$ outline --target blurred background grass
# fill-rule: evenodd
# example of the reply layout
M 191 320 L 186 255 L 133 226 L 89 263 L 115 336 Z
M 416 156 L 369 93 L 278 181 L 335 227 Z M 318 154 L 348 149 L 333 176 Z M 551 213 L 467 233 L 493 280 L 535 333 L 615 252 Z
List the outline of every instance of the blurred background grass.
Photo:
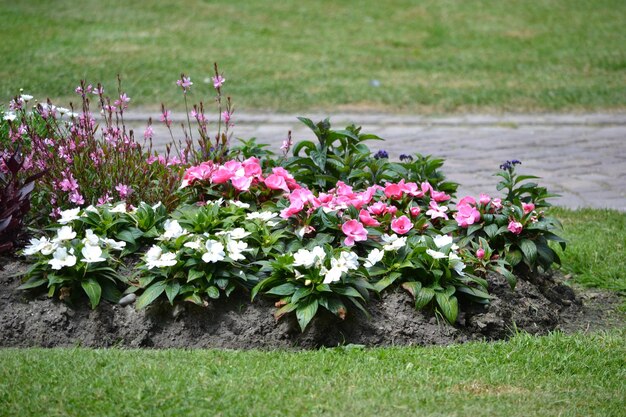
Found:
M 227 80 L 227 90 L 240 110 L 279 111 L 392 111 L 430 113 L 464 112 L 625 110 L 626 106 L 626 2 L 622 0 L 464 1 L 460 0 L 320 1 L 315 2 L 238 0 L 223 2 L 185 0 L 176 2 L 146 1 L 20 1 L 0 0 L 0 57 L 0 97 L 5 104 L 21 88 L 40 99 L 48 96 L 61 105 L 68 105 L 79 79 L 104 83 L 109 93 L 116 90 L 116 73 L 122 76 L 124 90 L 132 97 L 134 105 L 154 109 L 163 101 L 170 107 L 182 109 L 182 98 L 175 82 L 182 71 L 191 76 L 194 82 L 193 101 L 212 98 L 212 86 L 205 82 L 212 74 L 212 62 L 218 62 Z

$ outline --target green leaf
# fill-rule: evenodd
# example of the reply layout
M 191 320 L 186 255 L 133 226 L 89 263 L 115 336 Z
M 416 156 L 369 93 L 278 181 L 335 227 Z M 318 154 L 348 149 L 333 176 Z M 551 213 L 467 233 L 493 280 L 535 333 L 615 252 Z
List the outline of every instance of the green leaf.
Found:
M 436 297 L 437 303 L 442 313 L 447 320 L 453 325 L 458 315 L 458 299 L 454 296 L 449 296 L 444 293 L 437 292 Z
M 336 286 L 337 287 L 332 287 L 333 292 L 342 295 L 349 297 L 351 297 L 363 299 L 363 296 L 356 289 L 352 287 Z
M 17 289 L 22 290 L 35 288 L 45 284 L 48 282 L 47 278 L 41 277 L 31 277 L 31 278 L 27 280 L 24 284 L 20 285 Z
M 172 304 L 173 304 L 175 298 L 179 293 L 181 287 L 179 283 L 176 281 L 172 282 L 169 282 L 166 287 L 165 289 L 166 295 L 171 305 Z
M 207 288 L 206 292 L 209 297 L 213 299 L 218 299 L 220 295 L 219 290 L 218 288 L 214 286 L 211 286 Z
M 415 281 L 409 281 L 401 284 L 401 287 L 411 294 L 412 298 L 416 298 L 416 296 L 419 292 L 422 287 L 422 283 Z
M 379 293 L 392 284 L 400 277 L 401 277 L 401 273 L 395 272 L 384 277 L 373 285 L 375 291 Z
M 490 224 L 486 226 L 485 225 L 484 230 L 485 232 L 488 237 L 492 239 L 493 238 L 498 235 L 498 226 L 495 224 Z
M 435 291 L 431 288 L 423 287 L 417 294 L 415 298 L 415 306 L 416 310 L 419 310 L 426 306 L 433 298 L 435 295 Z
M 291 298 L 291 303 L 296 304 L 300 299 L 304 298 L 310 294 L 311 294 L 311 288 L 307 287 L 299 287 L 293 294 Z
M 165 291 L 166 283 L 165 281 L 158 281 L 146 289 L 141 296 L 137 299 L 136 304 L 136 309 L 140 310 L 148 306 L 155 300 Z
M 345 319 L 347 313 L 347 309 L 341 300 L 337 298 L 334 297 L 330 298 L 323 298 L 319 300 L 319 304 L 343 320 Z
M 139 229 L 134 227 L 130 227 L 132 228 L 125 229 L 119 232 L 116 236 L 117 239 L 120 240 L 124 241 L 128 243 L 133 244 L 135 243 L 137 239 L 143 236 L 143 232 Z
M 104 281 L 101 286 L 102 288 L 102 293 L 101 297 L 104 299 L 113 303 L 118 303 L 122 295 L 118 288 L 110 281 Z
M 190 269 L 188 273 L 187 280 L 188 283 L 205 276 L 205 273 L 202 271 L 193 268 L 191 269 Z
M 290 295 L 294 293 L 296 289 L 295 285 L 291 283 L 287 283 L 274 287 L 265 293 L 267 294 L 281 296 Z
M 469 226 L 467 230 L 467 235 L 471 235 L 482 228 L 482 224 L 473 224 Z
M 500 274 L 504 276 L 507 281 L 512 289 L 514 289 L 516 285 L 517 279 L 514 274 L 512 274 L 509 270 L 502 266 L 498 265 L 493 267 L 493 270 Z
M 319 304 L 317 299 L 314 299 L 305 304 L 298 306 L 296 310 L 296 316 L 302 332 L 303 332 L 311 320 L 315 315 L 318 309 Z
M 96 280 L 92 278 L 88 278 L 87 280 L 81 281 L 81 285 L 83 289 L 88 296 L 93 310 L 96 308 L 100 301 L 102 290 L 100 284 Z
M 521 262 L 523 257 L 522 252 L 518 250 L 511 250 L 507 252 L 506 257 L 506 262 L 513 266 L 515 266 Z
M 201 306 L 203 305 L 203 301 L 202 300 L 198 295 L 194 293 L 184 298 L 184 302 L 185 301 L 191 302 L 197 305 Z
M 278 320 L 283 316 L 288 313 L 293 311 L 297 308 L 297 304 L 288 303 L 282 307 L 277 310 L 274 314 L 275 319 Z
M 534 269 L 537 257 L 537 248 L 534 242 L 527 239 L 523 239 L 519 242 L 519 246 L 523 253 L 526 259 L 528 266 Z

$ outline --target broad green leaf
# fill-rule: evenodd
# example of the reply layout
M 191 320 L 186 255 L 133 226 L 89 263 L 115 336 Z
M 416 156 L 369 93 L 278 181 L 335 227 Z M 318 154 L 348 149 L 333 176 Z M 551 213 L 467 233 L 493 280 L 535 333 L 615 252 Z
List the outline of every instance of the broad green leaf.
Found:
M 175 282 L 168 282 L 168 283 L 165 289 L 166 295 L 171 305 L 172 304 L 173 304 L 175 297 L 179 294 L 181 286 L 180 285 L 177 281 L 173 281 Z
M 93 310 L 96 308 L 100 301 L 102 290 L 100 285 L 93 277 L 88 279 L 80 282 L 83 289 L 88 296 Z
M 323 307 L 337 316 L 341 319 L 345 319 L 347 313 L 347 309 L 341 300 L 332 296 L 331 298 L 323 298 L 319 300 L 319 304 Z
M 291 298 L 291 303 L 296 304 L 301 299 L 307 296 L 311 293 L 312 289 L 308 287 L 299 287 L 293 294 Z
M 206 292 L 209 297 L 213 299 L 218 299 L 220 295 L 219 290 L 218 288 L 214 286 L 211 286 L 207 288 Z
M 395 272 L 384 277 L 373 285 L 375 291 L 379 293 L 392 284 L 400 277 L 401 277 L 401 273 Z
M 315 315 L 318 309 L 319 304 L 317 298 L 304 304 L 299 305 L 296 310 L 296 316 L 302 332 L 303 332 L 311 320 Z
M 137 299 L 136 304 L 136 309 L 140 310 L 148 306 L 155 300 L 165 291 L 166 283 L 165 281 L 158 281 L 146 289 L 141 296 Z
M 435 295 L 435 291 L 431 288 L 424 287 L 420 289 L 415 298 L 415 306 L 416 310 L 419 310 L 426 306 L 433 298 Z
M 187 280 L 188 283 L 205 276 L 205 273 L 202 271 L 193 268 L 191 269 L 190 269 L 188 273 Z
M 534 242 L 527 239 L 523 239 L 519 242 L 519 246 L 523 253 L 526 259 L 529 266 L 534 269 L 536 261 L 537 255 L 537 248 Z
M 448 321 L 453 325 L 458 315 L 458 302 L 456 296 L 449 296 L 444 293 L 439 293 L 439 291 L 436 295 L 436 300 L 441 312 Z
M 482 224 L 473 224 L 469 226 L 467 230 L 467 235 L 471 235 L 482 228 Z
M 422 284 L 420 282 L 414 281 L 409 281 L 401 284 L 401 287 L 411 294 L 412 298 L 416 298 L 416 296 L 422 288 Z
M 202 300 L 198 295 L 194 293 L 184 298 L 184 301 L 186 301 L 194 303 L 194 304 L 202 306 L 203 305 L 203 301 Z
M 293 311 L 297 308 L 297 304 L 288 303 L 277 310 L 274 314 L 275 319 L 278 320 L 281 318 L 286 314 Z
M 102 288 L 102 293 L 101 297 L 104 299 L 113 303 L 118 303 L 122 295 L 119 289 L 113 283 L 108 281 L 104 281 L 101 286 Z
M 498 266 L 493 267 L 493 270 L 500 274 L 504 276 L 507 281 L 512 289 L 514 289 L 516 285 L 517 281 L 517 279 L 514 274 L 512 274 L 509 270 L 502 266 L 498 265 Z
M 522 252 L 518 250 L 511 250 L 507 252 L 506 257 L 506 262 L 513 266 L 515 266 L 521 262 L 523 258 Z
M 359 291 L 352 287 L 336 286 L 337 287 L 332 287 L 333 292 L 342 295 L 349 297 L 353 297 L 363 299 L 363 297 Z
M 296 289 L 295 285 L 291 283 L 287 283 L 271 288 L 268 292 L 267 290 L 266 294 L 275 295 L 281 296 L 290 295 L 294 293 Z
M 22 290 L 35 288 L 45 284 L 48 283 L 48 279 L 43 277 L 31 277 L 31 278 L 27 280 L 24 284 L 20 285 L 17 289 Z
M 490 224 L 486 226 L 485 225 L 484 230 L 486 234 L 489 238 L 494 238 L 498 233 L 498 226 L 495 224 Z

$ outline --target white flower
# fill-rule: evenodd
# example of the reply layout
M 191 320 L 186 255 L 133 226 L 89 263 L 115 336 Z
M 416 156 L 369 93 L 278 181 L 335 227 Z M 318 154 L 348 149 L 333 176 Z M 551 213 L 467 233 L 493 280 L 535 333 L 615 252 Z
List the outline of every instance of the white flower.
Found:
M 187 242 L 184 243 L 183 246 L 194 250 L 200 250 L 200 249 L 202 246 L 202 242 L 198 239 L 195 240 Z
M 447 235 L 440 235 L 433 238 L 435 245 L 439 248 L 452 244 L 450 249 L 455 250 L 459 248 L 457 244 L 453 244 L 452 245 L 453 239 L 451 236 Z
M 102 239 L 102 241 L 105 245 L 111 249 L 116 250 L 120 250 L 120 251 L 124 249 L 126 245 L 126 242 L 122 241 L 115 241 L 114 239 L 104 238 L 106 239 Z
M 244 260 L 245 258 L 242 253 L 243 251 L 247 250 L 248 246 L 249 245 L 245 242 L 232 239 L 227 242 L 226 248 L 228 252 L 228 255 L 233 261 Z
M 447 257 L 447 255 L 441 252 L 435 251 L 427 248 L 426 253 L 429 255 L 434 259 L 443 259 Z
M 63 226 L 57 230 L 57 235 L 52 241 L 56 243 L 63 242 L 61 241 L 71 240 L 75 238 L 77 233 L 73 230 L 71 226 Z
M 87 245 L 98 246 L 100 240 L 98 236 L 94 234 L 93 230 L 88 228 L 85 232 L 85 237 L 82 241 L 83 244 Z
M 376 248 L 369 252 L 367 259 L 364 264 L 365 268 L 370 268 L 383 259 L 384 255 L 384 252 Z
M 234 205 L 238 207 L 243 208 L 245 209 L 250 208 L 250 204 L 243 202 L 234 200 L 231 200 L 230 199 L 229 204 Z
M 381 239 L 387 244 L 382 247 L 386 251 L 395 251 L 402 248 L 406 245 L 407 237 L 399 237 L 395 234 L 391 235 L 384 234 Z
M 85 208 L 83 213 L 82 216 L 86 216 L 86 213 L 91 212 L 98 213 L 98 210 L 95 206 L 91 205 L 90 205 L 86 208 Z
M 214 263 L 225 259 L 224 245 L 220 242 L 215 240 L 209 240 L 206 241 L 205 245 L 207 252 L 202 255 L 202 260 L 207 263 Z
M 69 267 L 76 265 L 76 256 L 73 255 L 75 249 L 71 248 L 69 255 L 66 247 L 58 247 L 55 251 L 52 259 L 47 262 L 51 265 L 52 269 L 59 270 L 66 266 Z
M 164 252 L 158 245 L 153 245 L 148 251 L 145 256 L 145 262 L 148 269 L 152 269 L 154 266 L 159 268 L 169 266 L 173 266 L 177 263 L 176 254 L 171 252 L 162 253 Z
M 325 258 L 326 254 L 322 247 L 316 246 L 312 251 L 302 248 L 293 254 L 294 260 L 293 266 L 302 266 L 306 268 L 311 268 L 317 263 L 319 267 Z
M 102 249 L 98 246 L 87 244 L 82 248 L 81 252 L 84 257 L 80 261 L 87 263 L 97 262 L 101 262 L 106 260 L 102 255 Z
M 61 115 L 62 114 L 70 113 L 70 109 L 69 109 L 62 107 L 57 107 L 57 109 Z
M 56 249 L 56 245 L 51 242 L 44 236 L 39 239 L 35 238 L 30 239 L 30 245 L 26 246 L 24 250 L 23 249 L 23 254 L 28 256 L 33 255 L 41 251 L 44 255 L 48 255 Z M 44 250 L 48 253 L 43 253 Z
M 126 213 L 127 210 L 125 202 L 122 202 L 120 203 L 110 210 L 111 213 Z
M 460 276 L 464 276 L 465 274 L 463 271 L 466 266 L 458 255 L 454 253 L 450 253 L 448 256 L 449 264 L 449 266 L 453 268 Z
M 339 281 L 344 271 L 342 269 L 335 267 L 333 267 L 325 273 L 323 283 L 325 284 L 329 284 L 334 282 Z
M 182 227 L 177 220 L 171 220 L 169 219 L 164 222 L 164 231 L 163 235 L 156 239 L 163 240 L 176 239 L 180 237 L 188 234 L 189 232 L 182 228 Z
M 230 231 L 225 231 L 217 232 L 216 235 L 220 236 L 224 236 L 228 239 L 240 240 L 250 235 L 250 232 L 245 231 L 245 229 L 241 228 L 236 228 Z
M 355 270 L 359 268 L 358 260 L 358 256 L 353 252 L 342 251 L 340 254 L 339 258 L 335 258 L 331 259 L 331 269 L 338 268 L 345 272 L 349 270 Z
M 250 220 L 259 219 L 263 221 L 267 222 L 277 216 L 278 216 L 278 213 L 274 213 L 269 211 L 265 211 L 261 212 L 255 212 L 249 213 L 246 215 L 246 219 Z
M 15 113 L 11 112 L 8 112 L 4 113 L 4 120 L 9 121 L 14 121 L 17 117 Z
M 154 205 L 150 207 L 154 210 L 158 210 L 157 209 L 164 204 L 161 203 L 161 200 Z
M 20 97 L 22 101 L 27 102 L 33 99 L 33 96 L 31 95 L 25 94 L 20 94 L 22 95 Z

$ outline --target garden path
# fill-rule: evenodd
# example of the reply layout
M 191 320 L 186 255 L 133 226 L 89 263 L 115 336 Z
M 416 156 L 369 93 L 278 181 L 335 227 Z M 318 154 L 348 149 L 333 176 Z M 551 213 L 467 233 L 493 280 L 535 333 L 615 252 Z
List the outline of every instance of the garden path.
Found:
M 505 160 L 517 159 L 523 162 L 519 172 L 541 176 L 540 184 L 561 196 L 552 200 L 555 205 L 572 208 L 588 207 L 617 209 L 626 212 L 626 114 L 495 115 L 464 115 L 444 117 L 402 116 L 383 114 L 338 114 L 331 117 L 332 127 L 340 129 L 351 123 L 363 126 L 363 132 L 378 134 L 386 142 L 368 142 L 373 151 L 385 149 L 394 160 L 401 154 L 419 153 L 445 158 L 443 170 L 448 179 L 461 184 L 458 195 L 477 195 L 482 192 L 495 194 L 496 179 L 492 175 Z M 255 136 L 258 142 L 271 145 L 271 149 L 277 151 L 291 129 L 294 140 L 314 139 L 314 135 L 292 115 L 276 114 L 246 114 L 234 113 L 233 137 L 248 139 Z M 142 133 L 148 116 L 158 121 L 160 115 L 137 112 L 128 115 L 128 125 Z M 156 121 L 154 143 L 156 150 L 163 151 L 171 135 Z M 182 135 L 180 123 L 187 120 L 183 114 L 173 114 L 173 132 Z M 316 122 L 327 116 L 309 113 L 308 117 Z

